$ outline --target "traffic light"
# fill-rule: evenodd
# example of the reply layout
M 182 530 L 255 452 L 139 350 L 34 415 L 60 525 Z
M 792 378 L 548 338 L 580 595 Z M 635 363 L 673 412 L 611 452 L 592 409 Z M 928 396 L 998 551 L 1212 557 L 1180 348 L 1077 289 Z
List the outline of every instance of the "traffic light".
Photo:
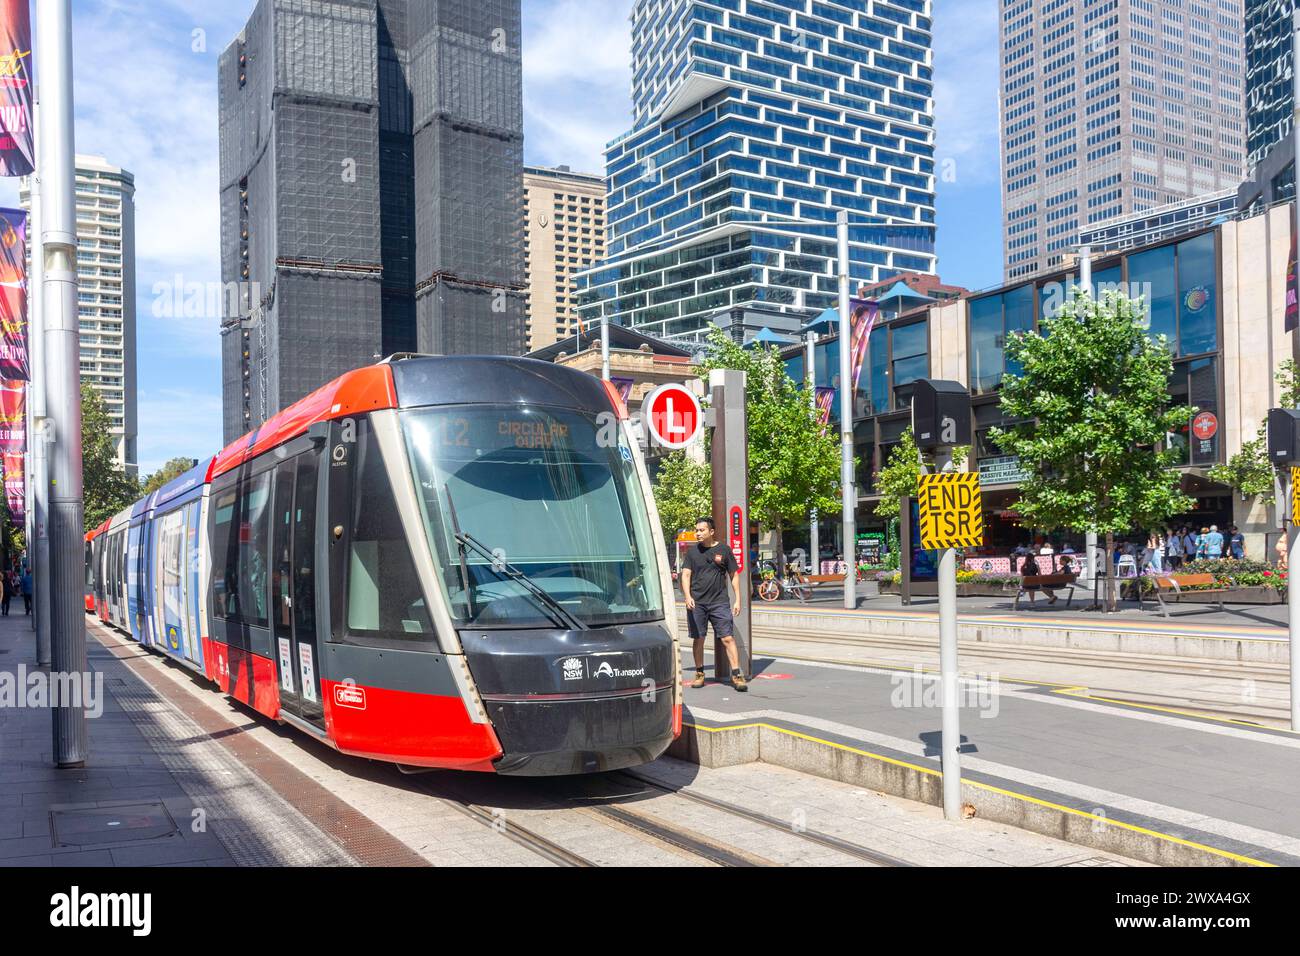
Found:
M 1276 466 L 1289 465 L 1300 462 L 1300 409 L 1290 409 L 1274 408 L 1269 411 L 1267 422 L 1269 461 Z
M 971 441 L 971 403 L 968 388 L 957 381 L 922 379 L 915 382 L 913 397 L 913 433 L 918 448 L 926 450 L 942 447 L 969 445 Z

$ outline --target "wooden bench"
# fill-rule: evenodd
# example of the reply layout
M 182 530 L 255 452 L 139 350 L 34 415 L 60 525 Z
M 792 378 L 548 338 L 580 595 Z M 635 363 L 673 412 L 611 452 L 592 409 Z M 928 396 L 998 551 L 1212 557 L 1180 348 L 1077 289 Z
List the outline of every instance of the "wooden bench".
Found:
M 1169 617 L 1169 602 L 1166 598 L 1167 594 L 1172 593 L 1174 603 L 1181 603 L 1181 598 L 1184 588 L 1197 588 L 1193 593 L 1219 595 L 1215 601 L 1220 611 L 1224 611 L 1222 594 L 1229 592 L 1230 588 L 1216 586 L 1214 575 L 1209 573 L 1160 575 L 1154 578 L 1155 586 L 1156 605 L 1165 618 Z M 1138 597 L 1141 604 L 1141 590 Z
M 1018 610 L 1019 601 L 1022 595 L 1028 595 L 1031 605 L 1034 603 L 1034 597 L 1037 591 L 1045 588 L 1052 590 L 1067 588 L 1068 592 L 1066 606 L 1071 606 L 1077 575 L 1070 573 L 1056 573 L 1047 575 L 1030 575 L 1022 576 L 1013 607 Z
M 843 587 L 845 580 L 845 575 L 836 574 L 826 575 L 819 575 L 805 574 L 798 572 L 792 572 L 790 576 L 793 583 L 802 592 L 804 588 L 810 591 L 819 587 L 838 586 Z M 806 602 L 810 594 L 800 593 L 798 595 L 802 601 Z

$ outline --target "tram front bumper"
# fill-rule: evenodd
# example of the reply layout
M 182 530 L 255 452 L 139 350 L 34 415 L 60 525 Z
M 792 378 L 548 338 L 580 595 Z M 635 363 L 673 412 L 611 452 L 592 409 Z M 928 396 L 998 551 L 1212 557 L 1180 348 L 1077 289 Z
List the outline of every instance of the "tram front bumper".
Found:
M 467 662 L 504 754 L 495 765 L 501 774 L 556 775 L 609 771 L 646 763 L 659 757 L 673 740 L 673 715 L 680 691 L 676 686 L 676 644 L 661 622 L 576 631 L 528 630 L 461 632 Z

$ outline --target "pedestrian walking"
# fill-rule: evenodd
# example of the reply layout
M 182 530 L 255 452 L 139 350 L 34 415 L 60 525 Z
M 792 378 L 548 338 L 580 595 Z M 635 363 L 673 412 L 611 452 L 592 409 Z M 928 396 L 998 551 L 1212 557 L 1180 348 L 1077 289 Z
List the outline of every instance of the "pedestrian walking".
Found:
M 1230 556 L 1236 560 L 1244 560 L 1244 536 L 1237 526 L 1231 526 L 1228 541 L 1228 545 Z
M 1212 560 L 1221 560 L 1224 552 L 1224 537 L 1218 530 L 1216 525 L 1211 525 L 1208 532 L 1203 537 L 1206 558 Z
M 0 616 L 8 616 L 12 590 L 10 584 L 9 573 L 7 570 L 0 573 Z
M 691 686 L 697 689 L 705 685 L 703 651 L 708 625 L 712 623 L 715 635 L 722 640 L 728 660 L 732 685 L 738 691 L 747 691 L 747 684 L 739 666 L 738 654 L 733 636 L 735 615 L 740 613 L 740 572 L 734 556 L 730 549 L 718 542 L 712 517 L 702 517 L 696 523 L 697 543 L 687 550 L 681 577 L 683 593 L 688 614 L 688 630 L 693 641 L 693 652 L 696 674 Z M 727 586 L 730 579 L 733 595 L 729 601 Z M 722 662 L 715 662 L 715 672 Z
M 1184 550 L 1184 538 L 1176 528 L 1169 532 L 1166 541 L 1166 554 L 1169 570 L 1176 571 L 1180 568 L 1183 562 Z
M 24 567 L 22 573 L 20 582 L 25 608 L 25 614 L 30 616 L 32 612 L 32 606 L 33 584 L 30 568 Z

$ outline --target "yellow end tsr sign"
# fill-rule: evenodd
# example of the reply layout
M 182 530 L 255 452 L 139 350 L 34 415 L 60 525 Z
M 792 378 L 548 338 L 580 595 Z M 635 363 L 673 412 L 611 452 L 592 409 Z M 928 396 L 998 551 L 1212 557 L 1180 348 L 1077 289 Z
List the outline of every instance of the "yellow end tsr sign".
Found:
M 982 515 L 982 503 L 978 473 L 944 473 L 919 476 L 918 491 L 921 545 L 926 551 L 960 547 L 977 547 L 983 544 L 984 533 Z

